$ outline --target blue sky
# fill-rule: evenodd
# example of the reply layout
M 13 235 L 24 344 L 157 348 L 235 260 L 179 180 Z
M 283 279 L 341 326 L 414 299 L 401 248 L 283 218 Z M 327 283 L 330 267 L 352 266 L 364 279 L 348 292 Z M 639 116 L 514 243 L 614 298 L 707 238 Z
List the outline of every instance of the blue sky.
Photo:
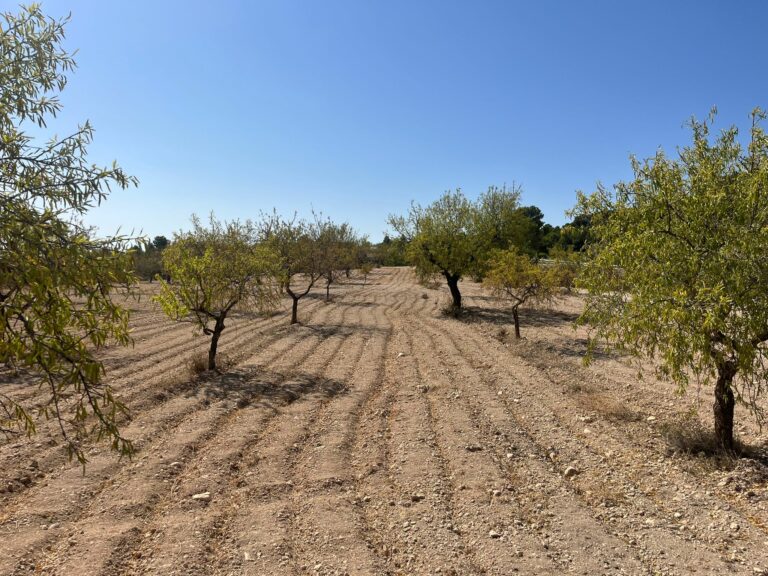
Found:
M 683 125 L 692 114 L 703 119 L 714 104 L 719 108 L 718 126 L 747 125 L 753 107 L 768 108 L 768 78 L 763 68 L 768 49 L 764 35 L 768 3 L 711 1 L 650 2 L 582 1 L 290 1 L 55 1 L 43 2 L 44 11 L 57 17 L 72 12 L 65 45 L 78 51 L 78 67 L 62 97 L 64 111 L 49 127 L 61 136 L 88 118 L 97 130 L 90 157 L 96 163 L 116 161 L 141 180 L 140 188 L 115 192 L 85 219 L 106 234 L 117 230 L 168 235 L 187 226 L 191 212 L 244 219 L 276 207 L 281 213 L 307 215 L 312 207 L 339 221 L 348 221 L 374 241 L 380 241 L 388 213 L 405 213 L 411 200 L 428 203 L 445 191 L 460 187 L 472 198 L 490 186 L 516 182 L 524 188 L 523 203 L 539 205 L 549 223 L 562 224 L 578 189 L 591 192 L 598 180 L 608 185 L 631 176 L 628 155 L 651 156 L 660 146 L 670 152 L 690 139 Z M 3 10 L 15 10 L 16 3 L 2 2 Z

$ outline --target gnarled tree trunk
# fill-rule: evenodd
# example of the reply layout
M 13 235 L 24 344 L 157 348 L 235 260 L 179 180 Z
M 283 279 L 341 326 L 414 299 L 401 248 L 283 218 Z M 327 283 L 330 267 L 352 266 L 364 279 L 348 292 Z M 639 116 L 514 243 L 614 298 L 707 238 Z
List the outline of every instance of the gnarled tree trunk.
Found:
M 293 292 L 289 285 L 285 286 L 286 293 L 292 298 L 292 306 L 291 325 L 298 323 L 297 313 L 299 300 L 307 294 L 308 294 L 312 287 L 314 282 L 314 279 L 309 285 L 304 292 L 298 293 Z
M 292 312 L 290 325 L 295 324 L 298 322 L 297 317 L 297 312 L 299 300 L 301 298 L 297 297 L 299 296 L 291 295 L 292 299 Z
M 458 287 L 458 282 L 460 279 L 460 274 L 450 274 L 447 272 L 443 272 L 444 276 L 446 279 L 452 298 L 452 304 L 456 309 L 461 308 L 462 305 L 461 300 L 461 294 Z
M 520 331 L 519 314 L 518 310 L 518 306 L 514 306 L 512 309 L 513 319 L 514 320 L 515 336 L 516 340 L 521 338 Z
M 737 370 L 735 363 L 731 362 L 724 362 L 718 366 L 718 378 L 715 387 L 715 401 L 713 406 L 714 416 L 714 429 L 716 437 L 721 447 L 731 453 L 734 449 L 733 427 L 735 400 L 732 388 L 732 382 Z
M 221 314 L 217 319 L 213 330 L 211 334 L 211 342 L 208 357 L 208 370 L 216 370 L 216 355 L 219 338 L 225 327 L 224 322 L 225 315 Z

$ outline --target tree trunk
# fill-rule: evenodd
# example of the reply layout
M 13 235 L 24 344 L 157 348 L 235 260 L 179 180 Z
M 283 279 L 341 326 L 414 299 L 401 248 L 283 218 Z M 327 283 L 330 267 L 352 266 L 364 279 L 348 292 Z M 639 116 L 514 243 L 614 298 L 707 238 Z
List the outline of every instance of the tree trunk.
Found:
M 512 308 L 513 318 L 514 319 L 515 337 L 517 339 L 521 339 L 518 309 L 517 305 Z
M 218 342 L 221 334 L 225 327 L 224 324 L 224 316 L 220 316 L 216 321 L 212 335 L 208 358 L 208 370 L 216 370 L 216 357 Z
M 452 297 L 453 302 L 452 303 L 455 308 L 460 309 L 462 304 L 461 303 L 461 295 L 458 286 L 458 282 L 461 276 L 457 274 L 452 275 L 446 272 L 443 273 L 445 277 Z
M 715 401 L 713 406 L 715 435 L 721 447 L 728 452 L 733 452 L 734 448 L 733 425 L 735 400 L 731 385 L 738 368 L 731 362 L 727 362 L 718 366 L 718 377 L 715 388 Z
M 330 288 L 331 282 L 329 279 L 326 284 L 326 302 L 330 301 Z
M 298 323 L 297 314 L 298 305 L 299 301 L 299 297 L 295 296 L 292 296 L 293 301 L 292 304 L 292 315 L 290 324 L 292 325 Z

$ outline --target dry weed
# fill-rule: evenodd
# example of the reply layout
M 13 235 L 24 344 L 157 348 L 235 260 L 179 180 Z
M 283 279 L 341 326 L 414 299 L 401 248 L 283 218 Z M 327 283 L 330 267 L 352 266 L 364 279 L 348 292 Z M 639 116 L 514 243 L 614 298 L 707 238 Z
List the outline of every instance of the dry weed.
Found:
M 734 453 L 724 449 L 717 439 L 712 428 L 703 424 L 694 409 L 675 418 L 662 423 L 661 432 L 671 451 L 688 457 L 689 470 L 694 473 L 710 473 L 716 470 L 730 470 L 735 466 L 741 456 L 749 456 L 752 451 L 736 438 Z
M 456 319 L 462 318 L 464 314 L 464 310 L 460 307 L 455 306 L 451 300 L 441 307 L 440 311 L 443 316 Z
M 591 410 L 597 413 L 607 420 L 615 423 L 620 422 L 633 422 L 641 420 L 641 415 L 630 408 L 625 404 L 615 400 L 606 395 L 595 393 L 589 393 L 581 396 L 581 402 L 587 410 Z
M 196 376 L 203 373 L 207 370 L 208 364 L 208 359 L 207 354 L 201 353 L 197 353 L 191 358 L 189 366 L 189 371 L 192 376 Z

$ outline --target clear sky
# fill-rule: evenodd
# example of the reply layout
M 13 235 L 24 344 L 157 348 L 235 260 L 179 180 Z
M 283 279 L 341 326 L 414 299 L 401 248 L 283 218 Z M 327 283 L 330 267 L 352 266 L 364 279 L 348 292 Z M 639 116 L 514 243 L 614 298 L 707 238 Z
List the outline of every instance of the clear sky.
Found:
M 768 77 L 766 73 L 768 1 L 500 1 L 398 0 L 144 1 L 48 0 L 42 8 L 54 17 L 72 12 L 65 45 L 78 51 L 78 67 L 62 97 L 64 111 L 50 127 L 61 136 L 88 118 L 97 130 L 90 157 L 96 163 L 118 162 L 141 181 L 138 189 L 115 192 L 85 219 L 106 234 L 121 229 L 165 236 L 187 226 L 191 212 L 229 218 L 257 217 L 260 210 L 307 215 L 312 207 L 339 221 L 348 221 L 374 241 L 380 241 L 388 213 L 405 213 L 411 200 L 427 204 L 446 190 L 460 187 L 472 198 L 490 186 L 516 182 L 524 188 L 523 203 L 539 205 L 549 223 L 562 224 L 578 189 L 591 192 L 598 180 L 608 185 L 631 176 L 628 156 L 649 157 L 661 146 L 670 153 L 690 140 L 684 122 L 693 115 L 703 119 L 714 104 L 719 108 L 718 125 L 748 126 L 748 114 L 756 105 L 768 109 Z M 16 10 L 17 2 L 2 2 L 3 10 Z

